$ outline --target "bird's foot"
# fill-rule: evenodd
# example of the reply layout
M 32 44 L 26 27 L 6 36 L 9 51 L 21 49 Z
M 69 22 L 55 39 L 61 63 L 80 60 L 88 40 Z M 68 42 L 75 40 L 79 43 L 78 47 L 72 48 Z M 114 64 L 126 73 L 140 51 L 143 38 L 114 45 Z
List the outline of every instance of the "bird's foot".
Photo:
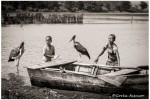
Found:
M 19 70 L 18 66 L 16 66 L 17 68 L 16 75 L 19 75 Z

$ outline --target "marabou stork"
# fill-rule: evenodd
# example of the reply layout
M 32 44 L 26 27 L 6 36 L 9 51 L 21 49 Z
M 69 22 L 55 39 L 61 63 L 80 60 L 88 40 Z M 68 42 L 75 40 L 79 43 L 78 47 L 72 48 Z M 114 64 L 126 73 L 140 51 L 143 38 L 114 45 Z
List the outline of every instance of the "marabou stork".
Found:
M 19 47 L 15 48 L 11 50 L 8 62 L 13 61 L 17 62 L 15 63 L 17 68 L 17 72 L 19 75 L 19 69 L 18 71 L 20 57 L 21 57 L 24 52 L 24 42 L 22 42 Z
M 70 41 L 70 42 L 73 41 L 74 47 L 79 53 L 79 57 L 80 57 L 78 60 L 78 62 L 79 62 L 81 58 L 81 53 L 83 55 L 86 55 L 90 60 L 90 56 L 86 48 L 79 43 L 80 42 L 75 41 L 76 35 L 74 35 Z

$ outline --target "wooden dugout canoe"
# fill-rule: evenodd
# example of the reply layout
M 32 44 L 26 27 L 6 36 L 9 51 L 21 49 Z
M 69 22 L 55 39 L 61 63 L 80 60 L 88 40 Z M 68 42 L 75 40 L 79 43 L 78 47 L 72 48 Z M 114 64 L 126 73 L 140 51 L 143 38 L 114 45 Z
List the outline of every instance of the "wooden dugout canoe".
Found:
M 103 93 L 109 94 L 118 93 L 131 93 L 142 94 L 140 93 L 148 94 L 148 69 L 145 69 L 145 65 L 143 70 L 141 67 L 140 67 L 114 66 L 107 66 L 90 64 L 78 63 L 75 61 L 52 61 L 54 62 L 50 62 L 36 65 L 29 67 L 27 67 L 28 73 L 30 77 L 31 84 L 36 86 L 43 87 L 58 88 L 56 89 L 72 90 L 88 92 Z

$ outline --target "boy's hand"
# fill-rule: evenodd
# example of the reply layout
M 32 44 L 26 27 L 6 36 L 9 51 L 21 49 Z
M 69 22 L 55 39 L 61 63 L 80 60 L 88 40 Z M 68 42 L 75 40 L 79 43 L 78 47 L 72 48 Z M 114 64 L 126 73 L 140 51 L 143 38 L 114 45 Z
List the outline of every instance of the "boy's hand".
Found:
M 54 60 L 58 58 L 59 56 L 60 55 L 55 55 L 53 58 Z

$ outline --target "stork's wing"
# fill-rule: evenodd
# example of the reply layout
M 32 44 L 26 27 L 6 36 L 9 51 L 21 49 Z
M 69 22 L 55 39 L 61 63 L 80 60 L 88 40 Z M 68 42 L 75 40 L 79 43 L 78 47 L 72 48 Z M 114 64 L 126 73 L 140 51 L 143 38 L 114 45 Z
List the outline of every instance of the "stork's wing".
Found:
M 9 60 L 7 61 L 13 61 L 15 60 L 11 58 L 14 57 L 18 56 L 18 55 L 20 52 L 18 48 L 14 48 L 16 49 L 12 49 L 10 53 Z
M 75 42 L 75 49 L 76 47 L 77 51 L 82 52 L 84 52 L 88 50 L 78 42 Z
M 76 50 L 84 55 L 88 56 L 90 60 L 90 56 L 86 48 L 79 43 L 80 42 L 75 42 L 75 46 Z
M 19 52 L 20 53 L 19 49 L 13 49 L 10 54 L 11 57 L 15 57 L 18 56 Z

